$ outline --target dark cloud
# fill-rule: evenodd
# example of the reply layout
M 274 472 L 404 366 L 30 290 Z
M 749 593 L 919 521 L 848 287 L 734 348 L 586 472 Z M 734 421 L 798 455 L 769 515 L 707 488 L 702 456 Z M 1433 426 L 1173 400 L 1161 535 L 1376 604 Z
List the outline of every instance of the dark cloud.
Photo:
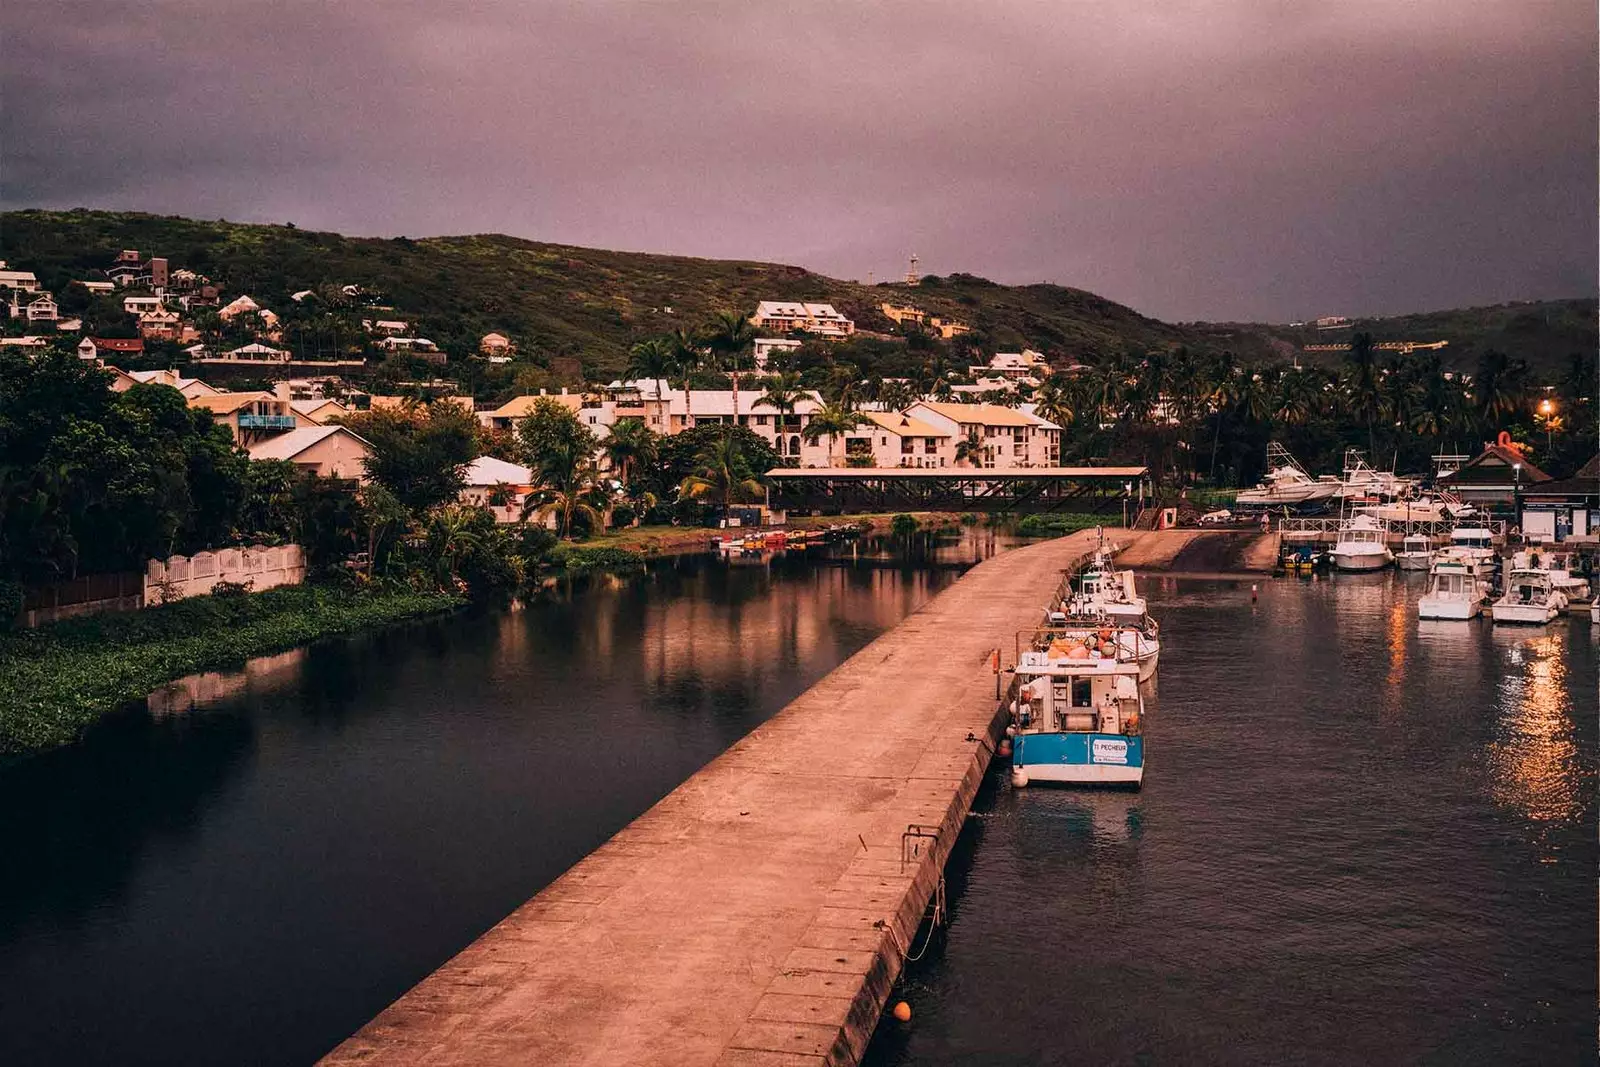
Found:
M 912 250 L 932 272 L 966 270 L 1013 282 L 1049 280 L 1085 287 L 1165 318 L 1285 318 L 1326 313 L 1373 313 L 1595 292 L 1597 41 L 1592 3 L 1432 0 L 1303 3 L 1139 0 L 1111 3 L 518 3 L 33 3 L 8 12 L 0 86 L 0 200 L 7 206 L 111 206 L 387 235 L 495 231 L 579 244 L 797 262 L 839 276 L 896 275 Z

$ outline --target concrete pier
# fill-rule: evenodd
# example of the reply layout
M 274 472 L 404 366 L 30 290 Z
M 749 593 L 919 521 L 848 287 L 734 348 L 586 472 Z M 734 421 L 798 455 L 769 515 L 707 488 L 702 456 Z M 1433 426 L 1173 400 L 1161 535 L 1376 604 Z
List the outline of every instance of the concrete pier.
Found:
M 625 1064 L 788 1067 L 858 1062 L 879 1016 L 991 758 L 991 744 L 999 725 L 991 656 L 998 647 L 1009 664 L 1016 630 L 1036 626 L 1064 571 L 1093 548 L 1087 532 L 1005 553 L 982 564 L 832 672 L 393 1004 L 324 1059 L 323 1064 Z

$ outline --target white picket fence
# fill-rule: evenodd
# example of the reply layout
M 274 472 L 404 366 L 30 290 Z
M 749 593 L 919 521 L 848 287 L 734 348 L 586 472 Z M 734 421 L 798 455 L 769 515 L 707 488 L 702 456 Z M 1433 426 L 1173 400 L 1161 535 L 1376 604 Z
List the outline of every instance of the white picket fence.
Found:
M 149 560 L 144 579 L 144 605 L 151 606 L 208 593 L 220 582 L 246 584 L 253 591 L 303 583 L 306 570 L 304 551 L 300 545 L 250 546 L 197 553 L 191 557 L 176 555 L 164 560 Z

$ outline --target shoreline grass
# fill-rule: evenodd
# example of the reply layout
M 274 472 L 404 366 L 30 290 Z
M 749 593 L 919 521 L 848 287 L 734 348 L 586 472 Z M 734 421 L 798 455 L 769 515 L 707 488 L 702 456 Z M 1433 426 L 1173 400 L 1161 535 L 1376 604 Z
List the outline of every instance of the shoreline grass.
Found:
M 188 674 L 237 666 L 251 657 L 285 651 L 327 637 L 349 634 L 454 609 L 465 601 L 453 595 L 404 591 L 360 593 L 298 585 L 251 594 L 198 597 L 134 613 L 81 617 L 34 629 L 0 635 L 0 758 L 16 757 L 70 744 L 102 716 Z

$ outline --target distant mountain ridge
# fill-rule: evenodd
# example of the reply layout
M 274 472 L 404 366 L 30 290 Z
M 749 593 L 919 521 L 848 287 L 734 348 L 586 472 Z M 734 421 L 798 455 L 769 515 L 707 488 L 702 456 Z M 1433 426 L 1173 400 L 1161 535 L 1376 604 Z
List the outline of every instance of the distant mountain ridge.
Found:
M 1348 340 L 1348 330 L 1334 335 L 1268 324 L 1167 324 L 1084 290 L 1050 284 L 1006 286 L 961 273 L 920 283 L 866 285 L 780 264 L 589 249 L 494 235 L 419 238 L 359 238 L 276 225 L 245 224 L 126 212 L 22 210 L 0 213 L 0 256 L 15 269 L 33 270 L 49 290 L 107 266 L 119 250 L 131 247 L 212 276 L 229 295 L 248 294 L 269 308 L 281 305 L 299 290 L 354 283 L 383 294 L 386 303 L 456 357 L 475 352 L 479 336 L 492 330 L 510 335 L 528 350 L 580 360 L 586 374 L 605 375 L 622 369 L 629 345 L 645 335 L 698 325 L 719 310 L 752 309 L 761 298 L 832 302 L 864 331 L 889 333 L 894 326 L 880 311 L 881 303 L 913 304 L 929 313 L 969 323 L 987 351 L 1032 347 L 1053 356 L 1083 358 L 1127 348 L 1146 350 L 1183 344 L 1198 349 L 1230 348 L 1245 360 L 1295 355 L 1303 344 Z M 1487 347 L 1528 359 L 1537 369 L 1554 368 L 1574 351 L 1592 351 L 1596 344 L 1596 300 L 1579 298 L 1354 321 L 1381 340 L 1450 341 L 1440 354 L 1447 366 L 1469 367 Z M 1335 361 L 1338 355 L 1303 352 L 1302 360 Z

